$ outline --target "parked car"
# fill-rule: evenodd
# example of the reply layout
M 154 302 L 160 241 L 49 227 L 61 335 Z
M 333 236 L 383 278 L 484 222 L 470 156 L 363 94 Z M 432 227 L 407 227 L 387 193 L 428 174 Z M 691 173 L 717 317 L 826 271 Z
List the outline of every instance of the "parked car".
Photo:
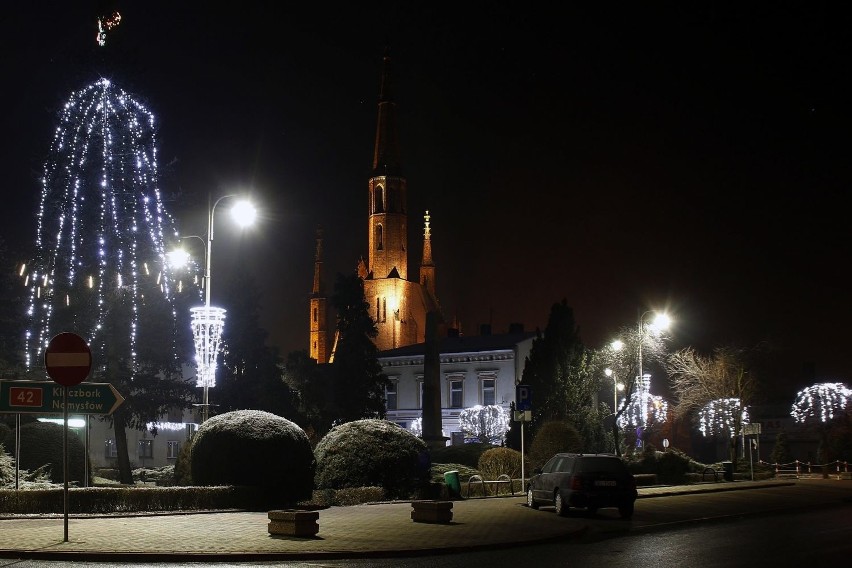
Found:
M 632 517 L 637 493 L 635 480 L 624 462 L 617 456 L 610 454 L 582 454 L 560 453 L 554 456 L 540 469 L 535 469 L 527 488 L 527 503 L 529 507 L 536 509 L 542 504 L 555 506 L 557 514 L 565 515 L 570 507 L 586 508 L 590 514 L 594 514 L 599 508 L 617 507 L 622 518 L 628 519 Z

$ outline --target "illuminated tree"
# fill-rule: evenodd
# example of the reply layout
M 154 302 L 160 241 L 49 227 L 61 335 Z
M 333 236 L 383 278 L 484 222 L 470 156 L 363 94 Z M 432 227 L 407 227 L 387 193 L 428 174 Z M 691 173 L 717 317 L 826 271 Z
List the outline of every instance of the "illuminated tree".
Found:
M 63 108 L 42 176 L 34 259 L 20 271 L 27 292 L 25 363 L 30 370 L 38 368 L 50 339 L 61 331 L 72 331 L 82 336 L 92 349 L 94 379 L 112 383 L 127 400 L 113 416 L 122 482 L 132 481 L 124 427 L 142 428 L 170 407 L 185 406 L 190 392 L 180 376 L 181 339 L 187 325 L 179 326 L 176 319 L 184 285 L 173 277 L 166 262 L 165 238 L 177 236 L 173 221 L 165 209 L 159 188 L 154 116 L 143 105 L 108 80 L 102 79 L 72 94 Z
M 691 348 L 681 350 L 671 355 L 667 361 L 667 367 L 670 377 L 672 391 L 677 399 L 673 410 L 677 416 L 692 416 L 700 421 L 701 412 L 709 405 L 712 412 L 724 410 L 730 411 L 730 423 L 725 427 L 736 434 L 740 432 L 746 413 L 733 410 L 732 403 L 725 403 L 725 409 L 721 409 L 719 401 L 736 400 L 741 407 L 746 409 L 756 390 L 756 378 L 748 369 L 747 352 L 733 347 L 722 347 L 714 350 L 711 356 L 701 355 Z M 729 438 L 729 455 L 736 469 L 738 437 L 734 435 Z
M 835 426 L 841 431 L 848 430 L 848 413 L 852 408 L 852 391 L 845 384 L 837 382 L 833 383 L 826 383 L 815 384 L 799 392 L 795 401 L 792 406 L 791 414 L 797 422 L 811 425 L 817 428 L 820 435 L 819 459 L 824 465 L 832 458 L 829 440 L 829 434 Z M 848 451 L 848 439 L 839 444 L 834 453 Z M 847 423 L 843 424 L 841 419 L 846 419 Z
M 477 405 L 460 411 L 459 422 L 461 430 L 470 438 L 474 438 L 483 443 L 500 444 L 509 428 L 509 415 L 500 405 Z
M 706 437 L 723 434 L 733 438 L 739 433 L 738 426 L 749 421 L 747 408 L 743 408 L 740 400 L 736 398 L 711 400 L 698 412 L 699 430 Z

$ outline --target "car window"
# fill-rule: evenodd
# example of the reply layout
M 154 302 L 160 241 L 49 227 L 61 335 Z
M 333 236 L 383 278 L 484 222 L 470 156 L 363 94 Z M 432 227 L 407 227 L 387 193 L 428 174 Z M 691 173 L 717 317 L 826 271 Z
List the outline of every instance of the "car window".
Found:
M 575 459 L 570 457 L 566 457 L 560 463 L 558 467 L 558 472 L 572 472 L 573 466 Z
M 578 472 L 589 473 L 593 472 L 622 474 L 626 472 L 626 467 L 622 461 L 618 458 L 600 457 L 587 457 L 580 460 Z
M 557 456 L 553 456 L 542 468 L 542 473 L 549 473 L 553 470 L 554 466 L 559 459 L 562 459 Z

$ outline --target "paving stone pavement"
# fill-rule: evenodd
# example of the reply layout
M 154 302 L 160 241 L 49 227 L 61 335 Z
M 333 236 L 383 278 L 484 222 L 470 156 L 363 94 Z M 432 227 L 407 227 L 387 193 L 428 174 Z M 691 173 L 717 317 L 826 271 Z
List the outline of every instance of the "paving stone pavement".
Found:
M 0 558 L 148 560 L 213 559 L 243 560 L 371 557 L 428 554 L 575 537 L 587 529 L 587 520 L 580 515 L 566 519 L 547 512 L 527 508 L 523 497 L 518 495 L 453 501 L 453 521 L 448 524 L 414 523 L 409 502 L 382 503 L 324 509 L 319 512 L 319 534 L 311 538 L 272 536 L 267 531 L 267 512 L 222 512 L 134 516 L 70 517 L 68 524 L 68 542 L 64 541 L 64 518 L 0 518 Z M 641 488 L 637 514 L 643 510 L 643 500 L 657 497 L 745 489 L 778 488 L 802 483 L 820 485 L 817 481 L 787 481 L 772 480 L 763 482 L 736 481 L 684 486 Z M 832 499 L 852 499 L 852 482 L 834 481 L 829 491 Z M 643 523 L 619 520 L 615 511 L 611 526 L 619 530 L 628 530 Z M 813 496 L 803 496 L 801 500 L 812 501 Z

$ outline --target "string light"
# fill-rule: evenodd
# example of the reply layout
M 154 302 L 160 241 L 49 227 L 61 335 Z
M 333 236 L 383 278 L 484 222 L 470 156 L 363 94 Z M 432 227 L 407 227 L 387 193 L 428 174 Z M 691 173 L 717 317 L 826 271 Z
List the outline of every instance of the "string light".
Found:
M 744 424 L 749 422 L 748 408 L 743 408 L 739 398 L 727 398 L 713 400 L 704 406 L 699 412 L 699 429 L 705 437 L 721 434 L 726 434 L 732 437 L 737 436 L 735 416 L 740 415 L 740 424 Z
M 470 436 L 478 438 L 483 442 L 494 443 L 502 440 L 509 428 L 509 415 L 500 405 L 477 405 L 463 410 L 459 414 L 459 422 L 461 430 Z
M 824 423 L 832 420 L 835 416 L 849 409 L 852 392 L 845 384 L 838 382 L 834 383 L 818 383 L 800 391 L 792 407 L 791 414 L 796 421 L 802 423 L 815 418 Z
M 28 368 L 39 363 L 50 338 L 60 331 L 73 330 L 84 336 L 93 352 L 103 354 L 106 338 L 102 332 L 112 299 L 118 295 L 128 298 L 130 306 L 129 322 L 121 322 L 129 336 L 129 354 L 134 368 L 142 291 L 146 286 L 138 267 L 141 263 L 145 274 L 151 262 L 162 275 L 162 293 L 169 304 L 173 304 L 173 280 L 166 262 L 164 238 L 167 234 L 177 238 L 173 220 L 165 210 L 158 186 L 157 157 L 154 116 L 144 106 L 105 78 L 71 94 L 63 108 L 48 157 L 43 168 L 41 199 L 37 215 L 36 258 L 20 271 L 29 292 L 26 364 Z M 83 293 L 88 288 L 95 293 Z

